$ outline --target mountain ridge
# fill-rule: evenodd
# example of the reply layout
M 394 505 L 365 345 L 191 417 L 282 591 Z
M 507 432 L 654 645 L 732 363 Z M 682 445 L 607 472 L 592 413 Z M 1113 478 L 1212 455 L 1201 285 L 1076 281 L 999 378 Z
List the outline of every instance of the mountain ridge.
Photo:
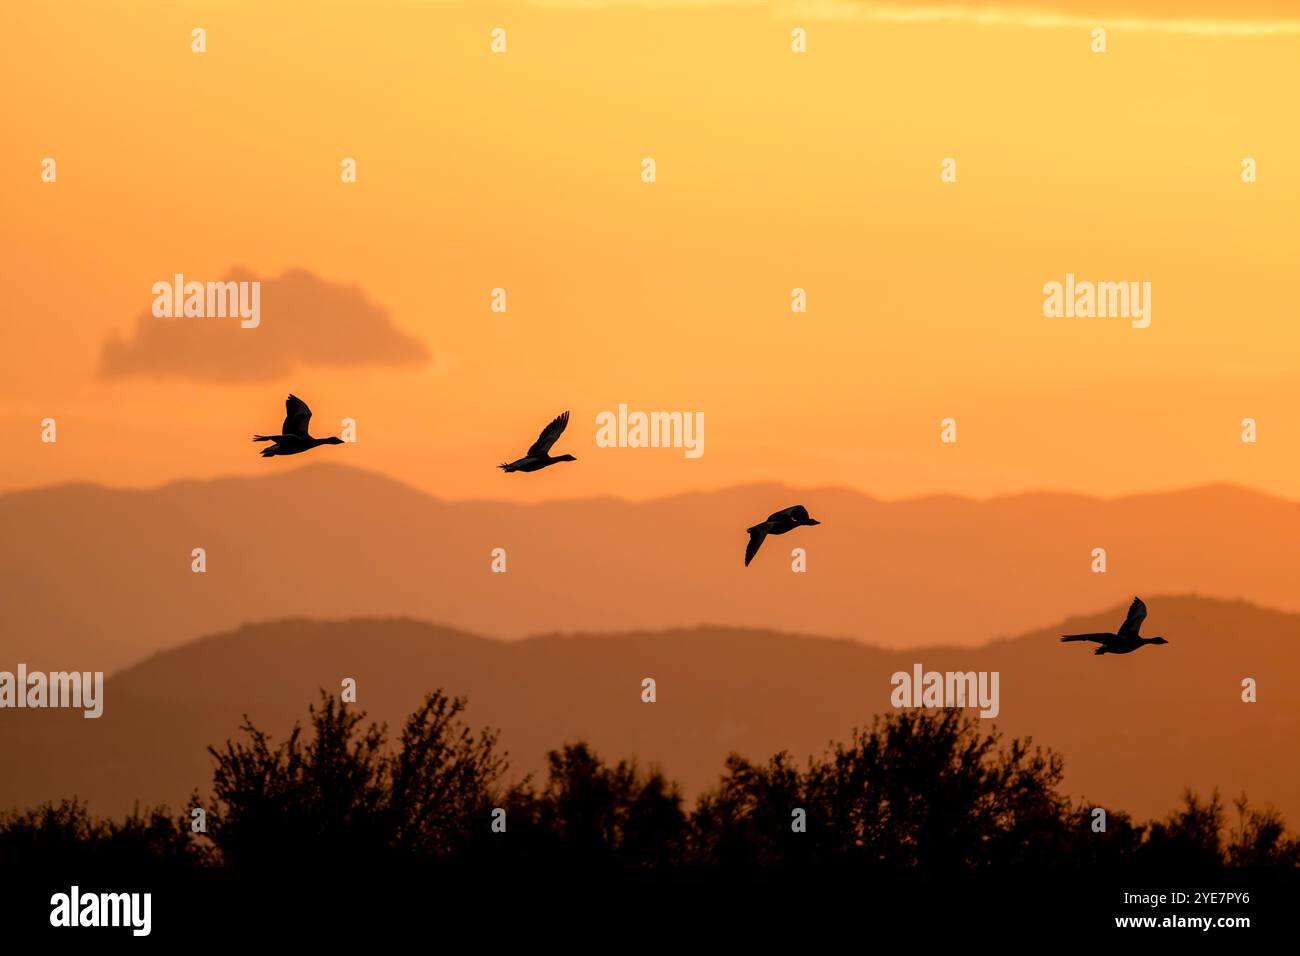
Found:
M 609 498 L 532 503 L 439 501 L 388 477 L 328 463 L 260 477 L 173 483 L 155 491 L 120 491 L 81 484 L 0 497 L 6 547 L 0 550 L 0 660 L 23 658 L 35 668 L 115 671 L 165 647 L 252 621 L 301 615 L 330 620 L 362 616 L 411 617 L 511 639 L 542 631 L 686 627 L 709 621 L 864 640 L 890 647 L 922 646 L 938 639 L 969 646 L 1058 620 L 1062 612 L 1105 607 L 1136 594 L 1196 592 L 1300 612 L 1290 570 L 1271 559 L 1300 538 L 1300 508 L 1284 500 L 1216 486 L 1174 495 L 1107 502 L 1066 496 L 880 502 L 851 491 L 796 492 L 765 484 L 638 503 Z M 796 498 L 824 522 L 770 543 L 748 569 L 743 564 L 744 528 Z M 1107 549 L 1108 572 L 1091 573 L 1094 547 Z M 792 573 L 792 548 L 803 549 L 807 573 Z M 204 548 L 206 572 L 191 573 L 194 548 Z M 498 547 L 507 554 L 507 573 L 491 572 Z
M 1074 490 L 1030 489 L 994 494 L 982 497 L 951 492 L 933 492 L 901 497 L 881 497 L 863 489 L 843 484 L 805 485 L 763 480 L 727 485 L 719 488 L 682 491 L 653 497 L 627 498 L 612 494 L 588 495 L 558 498 L 544 501 L 516 501 L 507 497 L 471 497 L 447 498 L 377 470 L 335 462 L 311 462 L 287 466 L 273 474 L 227 474 L 204 478 L 186 477 L 169 480 L 157 485 L 117 485 L 91 480 L 78 480 L 0 490 L 0 499 L 68 489 L 89 489 L 127 493 L 151 493 L 179 487 L 198 487 L 231 482 L 256 482 L 266 478 L 277 478 L 316 473 L 350 473 L 390 483 L 422 497 L 443 504 L 487 504 L 532 507 L 553 504 L 610 501 L 631 505 L 660 503 L 753 490 L 780 490 L 799 494 L 842 493 L 880 504 L 903 504 L 949 501 L 983 504 L 1039 498 L 1083 501 L 1106 504 L 1149 498 L 1159 498 L 1207 492 L 1227 492 L 1292 504 L 1300 508 L 1299 500 L 1232 481 L 1210 481 L 1164 489 L 1132 491 L 1114 495 L 1103 495 Z
M 1064 754 L 1069 792 L 1110 801 L 1098 804 L 1151 817 L 1171 810 L 1185 786 L 1275 804 L 1293 820 L 1300 820 L 1300 771 L 1277 759 L 1277 742 L 1293 739 L 1300 722 L 1300 617 L 1238 601 L 1151 594 L 1148 627 L 1171 641 L 1116 660 L 1059 643 L 1060 627 L 1038 630 L 978 647 L 877 648 L 846 639 L 721 627 L 538 636 L 511 642 L 414 620 L 282 621 L 251 624 L 163 651 L 107 679 L 103 718 L 85 721 L 79 712 L 22 710 L 0 713 L 0 764 L 13 770 L 0 779 L 0 808 L 78 794 L 98 812 L 123 812 L 136 801 L 175 803 L 211 776 L 206 747 L 236 736 L 243 714 L 279 741 L 323 689 L 337 693 L 344 676 L 356 680 L 359 709 L 393 729 L 434 687 L 469 698 L 469 725 L 498 727 L 516 773 L 540 771 L 546 750 L 583 738 L 608 758 L 657 763 L 694 794 L 716 782 L 728 752 L 762 760 L 784 748 L 800 761 L 891 708 L 891 675 L 901 669 L 999 671 L 1001 712 L 989 725 Z M 1099 614 L 1069 618 L 1085 629 L 1110 628 L 1124 613 L 1118 604 Z M 657 681 L 657 702 L 641 703 L 641 680 L 649 675 Z M 1240 701 L 1242 678 L 1257 680 L 1259 703 Z

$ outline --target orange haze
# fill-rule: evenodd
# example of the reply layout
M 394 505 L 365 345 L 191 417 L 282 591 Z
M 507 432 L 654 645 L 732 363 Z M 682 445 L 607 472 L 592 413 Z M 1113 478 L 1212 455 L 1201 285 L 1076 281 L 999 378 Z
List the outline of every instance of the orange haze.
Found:
M 0 356 L 0 490 L 79 480 L 152 487 L 175 478 L 286 471 L 302 460 L 259 460 L 249 435 L 278 427 L 287 391 L 307 398 L 323 435 L 354 417 L 359 442 L 311 455 L 382 472 L 445 498 L 645 497 L 759 481 L 850 486 L 892 499 L 942 490 L 977 496 L 1042 489 L 1112 495 L 1229 480 L 1293 498 L 1300 457 L 1295 261 L 1300 205 L 1300 129 L 1294 121 L 1300 41 L 1286 4 L 1247 3 L 1248 21 L 1204 25 L 1209 4 L 1101 4 L 1109 51 L 1090 52 L 1090 20 L 1063 13 L 1035 20 L 1012 3 L 999 23 L 974 23 L 959 6 L 908 22 L 849 15 L 854 4 L 777 5 L 162 2 L 6 4 L 0 14 L 1 154 L 0 274 L 8 307 Z M 428 360 L 366 365 L 301 364 L 275 346 L 284 370 L 256 383 L 99 375 L 105 342 L 130 335 L 161 279 L 217 280 L 236 267 L 269 279 L 295 269 L 356 289 Z M 1152 327 L 1134 330 L 1125 319 L 1044 319 L 1042 285 L 1065 276 L 1152 283 Z M 595 415 L 618 408 L 704 412 L 705 454 L 597 449 Z M 541 426 L 567 407 L 574 421 L 556 449 L 580 460 L 534 475 L 503 475 L 492 466 L 522 454 Z M 268 306 L 262 328 L 223 333 L 257 337 L 278 321 L 312 337 L 314 316 Z M 958 421 L 958 444 L 939 443 L 943 418 Z M 794 26 L 808 30 L 808 53 L 789 51 Z M 1258 160 L 1258 183 L 1241 182 L 1242 158 Z M 340 182 L 342 158 L 357 159 L 358 182 Z M 807 314 L 789 311 L 793 288 L 807 289 Z M 58 421 L 58 444 L 39 441 L 45 417 Z M 207 29 L 207 53 L 190 52 L 193 27 Z M 489 51 L 495 26 L 507 28 L 507 53 Z M 1259 442 L 1239 440 L 1245 417 L 1258 420 Z M 495 287 L 507 289 L 508 313 L 488 309 Z M 640 182 L 642 158 L 656 159 L 658 182 Z M 939 182 L 944 157 L 957 159 L 957 182 Z M 40 181 L 44 157 L 57 160 L 57 183 Z

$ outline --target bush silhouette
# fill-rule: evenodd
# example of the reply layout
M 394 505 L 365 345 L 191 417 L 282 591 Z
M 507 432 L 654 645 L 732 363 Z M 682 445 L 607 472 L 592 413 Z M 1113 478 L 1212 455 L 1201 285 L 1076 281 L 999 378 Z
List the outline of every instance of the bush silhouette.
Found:
M 461 720 L 466 701 L 434 691 L 406 721 L 397 740 L 329 694 L 309 710 L 308 731 L 296 724 L 279 744 L 245 718 L 241 737 L 209 750 L 215 761 L 210 800 L 193 793 L 191 805 L 207 810 L 208 833 L 192 834 L 189 817 L 138 809 L 120 823 L 94 820 L 76 799 L 0 816 L 0 862 L 25 866 L 147 866 L 183 869 L 219 866 L 241 871 L 345 864 L 490 865 L 634 869 L 846 866 L 909 871 L 1029 866 L 1294 867 L 1300 864 L 1300 843 L 1273 809 L 1256 810 L 1243 797 L 1236 801 L 1237 822 L 1230 832 L 1217 791 L 1206 802 L 1188 790 L 1181 806 L 1165 818 L 1142 826 L 1120 810 L 1108 810 L 1106 832 L 1092 831 L 1093 805 L 1061 794 L 1063 759 L 1022 739 L 1004 740 L 975 717 L 958 710 L 906 710 L 889 713 L 801 767 L 784 751 L 756 764 L 733 753 L 718 784 L 687 810 L 680 787 L 656 768 L 643 769 L 630 760 L 607 764 L 584 742 L 568 743 L 548 754 L 544 781 L 507 781 L 508 761 L 493 731 L 472 732 Z M 799 833 L 791 826 L 801 809 L 806 824 Z M 493 827 L 504 810 L 504 833 Z
M 165 806 L 142 812 L 138 809 L 121 822 L 92 819 L 85 806 L 75 799 L 65 799 L 58 804 L 46 803 L 34 809 L 16 813 L 0 813 L 0 859 L 15 872 L 34 872 L 44 869 L 74 872 L 95 868 L 127 870 L 147 865 L 178 870 L 189 869 L 210 862 L 207 848 L 190 838 L 188 818 L 171 816 Z
M 1251 808 L 1246 797 L 1242 795 L 1234 803 L 1238 813 L 1238 823 L 1232 832 L 1226 850 L 1226 862 L 1233 867 L 1300 867 L 1300 840 L 1288 834 L 1282 816 L 1270 808 L 1262 811 Z

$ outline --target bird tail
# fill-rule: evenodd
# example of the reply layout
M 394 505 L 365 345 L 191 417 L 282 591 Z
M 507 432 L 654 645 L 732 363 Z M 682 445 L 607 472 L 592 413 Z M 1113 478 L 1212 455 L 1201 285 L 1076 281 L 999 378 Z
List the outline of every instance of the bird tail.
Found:
M 254 435 L 252 440 L 256 442 L 267 441 L 271 441 L 273 440 L 272 436 Z
M 278 445 L 274 444 L 261 451 L 261 457 L 271 457 L 277 455 L 280 450 Z
M 1083 641 L 1088 639 L 1090 635 L 1065 635 L 1060 638 L 1061 642 L 1066 642 Z
M 512 470 L 509 464 L 500 464 L 496 466 L 504 471 L 509 472 Z
M 1094 651 L 1094 656 L 1098 655 L 1102 655 L 1107 653 L 1107 648 L 1103 646 Z

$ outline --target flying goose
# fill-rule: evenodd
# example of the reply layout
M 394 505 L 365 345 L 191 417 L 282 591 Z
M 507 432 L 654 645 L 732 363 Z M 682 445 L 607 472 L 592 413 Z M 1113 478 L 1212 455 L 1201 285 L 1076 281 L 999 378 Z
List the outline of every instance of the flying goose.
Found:
M 282 426 L 283 434 L 270 436 L 256 435 L 252 438 L 255 442 L 268 441 L 274 443 L 261 452 L 262 457 L 297 454 L 325 444 L 343 444 L 343 440 L 339 437 L 317 438 L 310 436 L 308 428 L 312 413 L 306 403 L 291 393 L 286 400 L 286 417 Z
M 519 471 L 528 472 L 536 471 L 558 462 L 577 460 L 574 456 L 567 454 L 552 458 L 549 453 L 551 448 L 567 427 L 570 412 L 566 411 L 557 417 L 543 429 L 538 438 L 528 450 L 525 456 L 512 462 L 497 466 L 507 473 Z
M 809 526 L 821 524 L 817 520 L 810 518 L 808 511 L 803 505 L 796 505 L 770 515 L 767 520 L 747 529 L 750 536 L 745 555 L 745 565 L 748 566 L 768 534 L 784 534 L 799 526 Z
M 1062 636 L 1061 642 L 1089 641 L 1103 645 L 1094 652 L 1095 655 L 1110 654 L 1127 654 L 1146 644 L 1169 644 L 1163 637 L 1142 638 L 1139 634 L 1140 627 L 1147 615 L 1146 604 L 1136 596 L 1130 606 L 1126 619 L 1120 627 L 1118 633 L 1093 633 Z

